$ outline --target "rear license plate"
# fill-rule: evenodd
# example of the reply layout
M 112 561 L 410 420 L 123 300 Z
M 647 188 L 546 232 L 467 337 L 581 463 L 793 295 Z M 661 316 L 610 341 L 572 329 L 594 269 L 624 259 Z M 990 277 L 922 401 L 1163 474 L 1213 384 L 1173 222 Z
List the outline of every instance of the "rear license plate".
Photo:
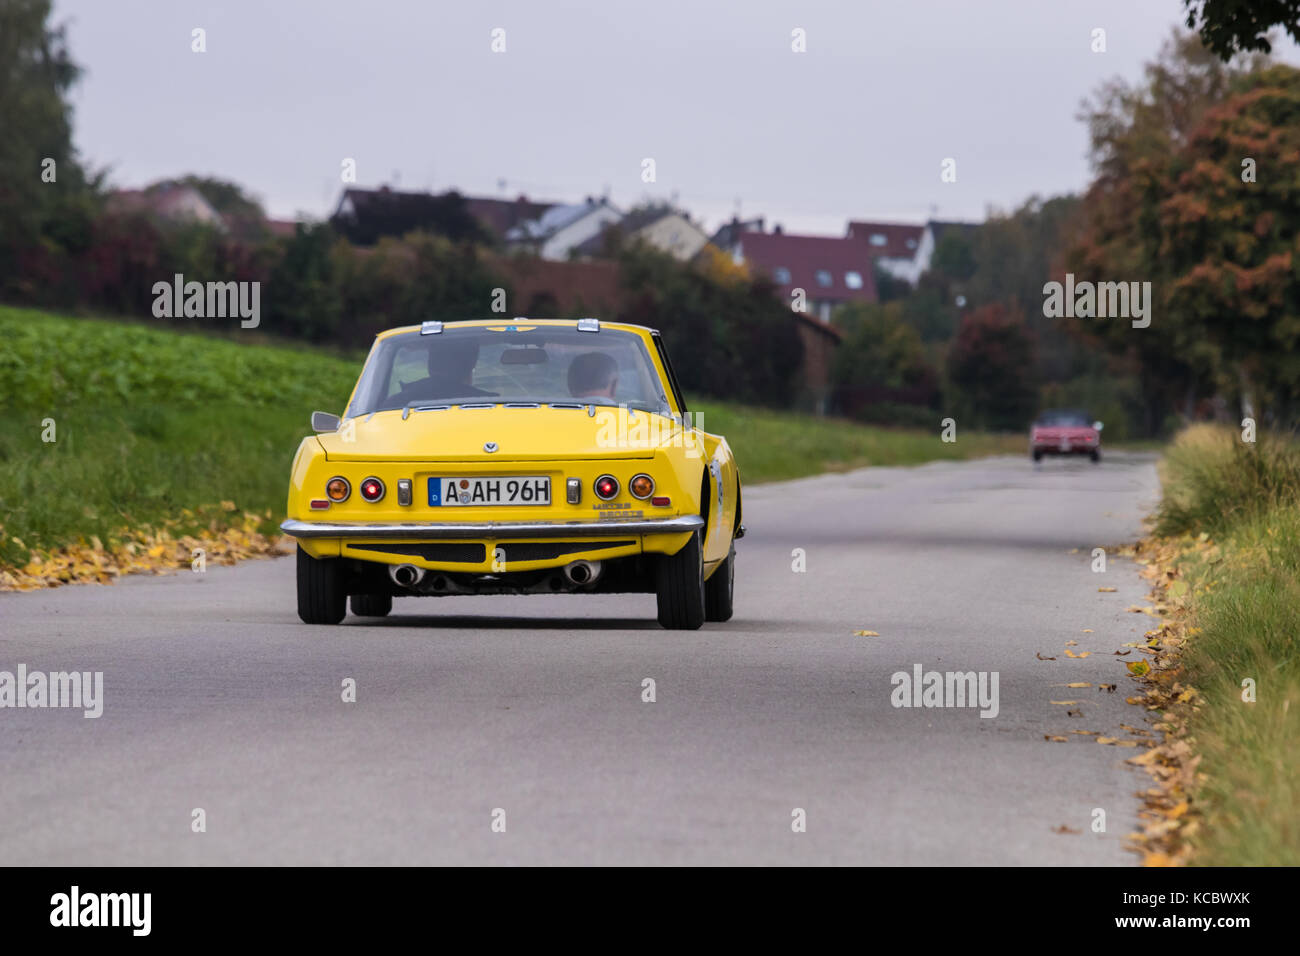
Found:
M 428 506 L 513 505 L 547 505 L 551 504 L 550 487 L 550 478 L 545 476 L 494 476 L 490 477 L 454 477 L 443 478 L 433 477 L 428 479 Z

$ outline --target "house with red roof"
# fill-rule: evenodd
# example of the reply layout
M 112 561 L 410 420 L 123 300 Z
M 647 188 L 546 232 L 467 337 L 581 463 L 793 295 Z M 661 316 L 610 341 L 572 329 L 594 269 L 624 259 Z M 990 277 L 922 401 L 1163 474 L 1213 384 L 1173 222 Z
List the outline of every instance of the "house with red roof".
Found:
M 949 222 L 931 220 L 923 225 L 858 221 L 849 221 L 847 237 L 864 242 L 873 250 L 878 267 L 891 275 L 915 285 L 919 279 L 930 267 L 933 256 L 940 240 L 951 231 L 968 239 L 978 225 L 973 223 Z
M 772 232 L 742 231 L 735 235 L 730 251 L 735 259 L 746 263 L 752 272 L 768 275 L 776 285 L 782 298 L 793 307 L 802 299 L 805 314 L 828 325 L 834 307 L 852 302 L 876 302 L 877 294 L 874 279 L 874 258 L 869 244 L 854 238 L 795 235 L 786 233 L 777 225 Z

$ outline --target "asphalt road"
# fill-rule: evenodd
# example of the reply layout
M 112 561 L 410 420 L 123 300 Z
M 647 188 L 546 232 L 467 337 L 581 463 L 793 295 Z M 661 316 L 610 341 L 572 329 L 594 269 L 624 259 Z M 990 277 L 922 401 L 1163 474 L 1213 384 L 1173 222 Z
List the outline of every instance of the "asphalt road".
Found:
M 1138 751 L 1100 744 L 1072 729 L 1128 738 L 1120 723 L 1141 726 L 1144 711 L 1123 701 L 1132 684 L 1115 650 L 1139 638 L 1152 619 L 1124 611 L 1147 593 L 1131 561 L 1111 555 L 1106 573 L 1092 572 L 1090 550 L 1133 540 L 1158 491 L 1151 457 L 1113 454 L 1102 464 L 1003 458 L 909 469 L 873 469 L 746 490 L 747 537 L 738 544 L 736 618 L 693 633 L 660 630 L 651 595 L 400 599 L 387 621 L 309 628 L 295 618 L 293 558 L 25 594 L 0 594 L 0 669 L 104 671 L 104 711 L 98 720 L 67 710 L 0 709 L 0 864 L 832 863 L 899 864 L 1131 864 L 1122 837 L 1134 829 L 1144 775 L 1123 762 Z M 895 708 L 891 674 L 924 670 L 998 672 L 998 716 L 982 719 L 977 708 Z M 341 701 L 344 678 L 356 679 L 357 702 Z M 191 832 L 194 808 L 206 813 L 206 833 Z M 1106 811 L 1106 833 L 1093 833 L 1094 807 Z M 806 833 L 791 829 L 796 807 L 806 813 Z M 806 572 L 792 571 L 794 549 L 804 549 Z M 655 680 L 655 703 L 642 701 L 645 678 Z M 1118 683 L 1117 692 L 1059 685 Z M 504 810 L 505 832 L 491 827 L 497 808 Z

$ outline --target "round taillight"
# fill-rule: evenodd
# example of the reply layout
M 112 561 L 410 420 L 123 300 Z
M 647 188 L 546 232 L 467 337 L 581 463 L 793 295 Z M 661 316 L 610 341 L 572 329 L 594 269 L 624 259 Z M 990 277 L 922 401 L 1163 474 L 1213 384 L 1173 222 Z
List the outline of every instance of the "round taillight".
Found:
M 594 491 L 597 496 L 603 500 L 609 500 L 613 498 L 618 494 L 619 488 L 619 484 L 617 480 L 609 475 L 604 475 L 595 480 L 594 486 Z
M 370 502 L 376 502 L 383 498 L 385 491 L 384 483 L 380 479 L 373 477 L 369 477 L 362 482 L 360 486 L 360 492 L 363 498 Z
M 634 496 L 639 499 L 645 499 L 649 497 L 653 494 L 656 485 L 651 477 L 645 474 L 638 474 L 632 478 L 629 484 L 629 489 Z
M 334 477 L 327 482 L 326 489 L 327 496 L 331 501 L 338 502 L 344 501 L 349 497 L 351 489 L 349 482 L 345 478 L 339 477 Z

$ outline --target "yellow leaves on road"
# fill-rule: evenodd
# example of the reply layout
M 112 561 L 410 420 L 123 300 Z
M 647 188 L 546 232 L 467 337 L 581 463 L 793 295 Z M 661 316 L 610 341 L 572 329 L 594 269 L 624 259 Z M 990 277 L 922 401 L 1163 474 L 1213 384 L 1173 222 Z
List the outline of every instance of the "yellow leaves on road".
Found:
M 1107 587 L 1098 587 L 1098 592 L 1105 593 L 1113 593 L 1117 591 L 1116 587 L 1105 586 Z
M 1138 747 L 1141 741 L 1127 740 L 1123 740 L 1111 737 L 1098 737 L 1096 741 L 1099 744 L 1123 747 Z
M 32 549 L 30 561 L 22 568 L 0 567 L 0 591 L 29 591 L 72 583 L 110 583 L 123 574 L 138 573 L 158 574 L 191 569 L 199 558 L 205 564 L 230 565 L 246 558 L 287 553 L 286 538 L 264 534 L 257 530 L 271 517 L 271 513 L 238 512 L 232 501 L 184 512 L 160 526 L 124 530 L 117 539 L 106 545 L 96 535 L 63 547 L 47 550 Z
M 1049 703 L 1053 705 L 1064 706 L 1075 706 L 1079 704 L 1079 701 L 1073 700 L 1060 701 L 1054 700 L 1050 700 Z
M 1049 742 L 1061 742 L 1063 743 L 1068 742 L 1068 738 L 1064 736 L 1044 734 L 1044 739 Z
M 1045 656 L 1038 652 L 1036 652 L 1036 656 L 1038 660 L 1043 661 L 1054 661 L 1058 658 L 1054 657 L 1049 657 Z
M 1145 661 L 1135 661 L 1126 663 L 1126 668 L 1134 675 L 1140 677 L 1147 675 L 1150 671 L 1150 665 Z
M 1064 652 L 1066 657 L 1074 659 L 1083 659 L 1088 657 L 1093 652 L 1087 651 L 1076 653 L 1067 648 Z
M 858 630 L 854 632 L 854 636 L 865 637 L 876 637 L 880 636 L 879 633 L 871 630 Z

